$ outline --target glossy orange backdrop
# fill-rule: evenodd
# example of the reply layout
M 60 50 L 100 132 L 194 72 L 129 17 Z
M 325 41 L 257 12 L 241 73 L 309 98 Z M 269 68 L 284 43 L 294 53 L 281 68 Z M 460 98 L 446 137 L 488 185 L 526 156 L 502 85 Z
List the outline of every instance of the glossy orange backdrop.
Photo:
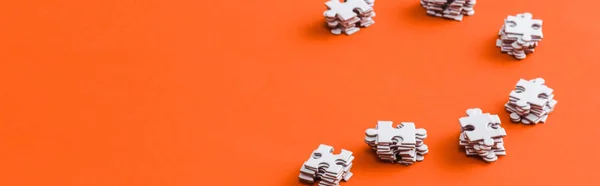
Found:
M 596 12 L 597 1 L 552 1 L 530 0 L 479 1 L 475 8 L 476 14 L 459 22 L 426 16 L 417 0 L 377 0 L 375 24 L 351 36 L 333 36 L 324 26 L 324 0 L 294 1 L 268 0 L 229 1 L 167 0 L 94 0 L 90 1 L 60 0 L 0 1 L 0 185 L 9 186 L 247 186 L 252 185 L 285 186 L 300 185 L 297 177 L 300 166 L 320 143 L 355 152 L 354 176 L 345 186 L 371 185 L 597 185 L 599 125 L 593 120 L 600 112 L 599 81 L 600 17 Z M 424 161 L 408 167 L 378 162 L 363 140 L 365 129 L 375 126 L 377 120 L 411 121 L 428 130 L 430 152 Z M 486 112 L 499 114 L 508 133 L 505 141 L 508 155 L 491 165 L 467 156 L 458 149 L 459 119 L 471 107 L 480 107 Z M 530 126 L 511 124 L 503 107 L 518 78 L 544 77 L 555 92 L 558 105 L 545 124 Z M 536 52 L 523 61 L 517 61 L 495 48 L 495 39 L 504 17 L 527 11 L 544 21 L 544 38 Z

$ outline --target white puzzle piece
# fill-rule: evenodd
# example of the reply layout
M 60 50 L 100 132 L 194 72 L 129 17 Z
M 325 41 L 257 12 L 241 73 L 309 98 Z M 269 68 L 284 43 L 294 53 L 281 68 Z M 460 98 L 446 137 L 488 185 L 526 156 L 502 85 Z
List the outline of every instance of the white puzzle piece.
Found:
M 392 121 L 378 121 L 376 128 L 370 128 L 365 131 L 366 136 L 364 141 L 373 149 L 374 149 L 380 160 L 399 164 L 410 165 L 418 161 L 424 161 L 424 155 L 429 153 L 428 146 L 423 143 L 427 136 L 427 130 L 420 128 L 416 128 L 414 122 L 402 122 L 398 125 L 394 126 Z
M 426 9 L 426 14 L 431 16 L 440 17 L 444 18 L 458 21 L 462 21 L 464 16 L 471 16 L 475 14 L 474 5 L 475 7 L 476 1 L 474 0 L 421 0 L 420 3 L 422 7 Z
M 325 145 L 320 145 L 317 150 L 313 151 L 312 158 L 305 162 L 305 165 L 312 167 L 319 167 L 320 165 L 327 164 L 326 172 L 340 172 L 345 167 L 341 165 L 340 166 L 339 162 L 344 162 L 352 157 L 352 152 L 342 149 L 340 154 L 335 155 L 331 153 L 335 150 L 331 146 Z
M 324 11 L 324 15 L 329 28 L 330 28 L 332 34 L 337 35 L 344 33 L 347 35 L 351 35 L 359 31 L 361 27 L 368 27 L 374 24 L 375 22 L 372 18 L 376 15 L 372 8 L 374 1 L 372 0 L 347 0 L 344 2 L 337 0 L 328 0 L 325 4 L 329 10 Z
M 522 35 L 522 39 L 526 41 L 531 41 L 532 38 L 543 38 L 542 27 L 543 21 L 536 19 L 532 19 L 533 17 L 531 13 L 523 13 L 516 16 L 508 16 L 506 20 L 509 23 L 506 28 L 505 32 L 513 34 L 517 34 Z
M 415 136 L 416 129 L 414 123 L 404 122 L 398 126 L 401 128 L 392 127 L 393 123 L 392 121 L 378 121 L 377 127 L 373 129 L 374 128 L 367 129 L 366 132 L 367 136 L 377 136 L 377 143 L 382 144 L 390 144 L 394 141 L 392 140 L 397 137 L 402 139 L 402 144 L 416 144 L 416 134 Z
M 467 117 L 461 117 L 459 120 L 461 124 L 461 133 L 459 136 L 459 146 L 463 147 L 467 156 L 479 156 L 486 162 L 493 162 L 497 160 L 497 156 L 503 156 L 506 154 L 502 139 L 506 134 L 505 130 L 500 126 L 501 122 L 498 116 L 487 113 L 483 113 L 480 108 L 473 108 L 471 109 L 466 109 Z
M 553 90 L 545 85 L 544 86 L 545 80 L 541 78 L 537 78 L 534 80 L 529 81 L 522 79 L 520 79 L 517 84 L 515 90 L 511 91 L 510 96 L 517 99 L 517 105 L 521 105 L 532 104 L 538 106 L 544 106 L 549 101 L 548 98 L 553 92 Z
M 317 149 L 312 152 L 310 158 L 306 161 L 304 163 L 300 171 L 299 179 L 304 182 L 309 183 L 314 183 L 319 179 L 319 185 L 324 186 L 339 186 L 340 181 L 348 181 L 353 175 L 350 171 L 354 157 L 350 151 L 342 149 L 340 154 L 333 154 L 333 147 L 327 145 L 321 144 Z
M 358 9 L 364 12 L 372 11 L 372 7 L 367 4 L 364 0 L 346 0 L 345 2 L 341 2 L 338 0 L 331 0 L 325 3 L 329 10 L 325 11 L 324 13 L 326 17 L 337 17 L 341 19 L 342 20 L 348 20 L 352 18 L 357 16 L 357 14 L 354 10 Z
M 481 140 L 487 145 L 492 145 L 494 142 L 493 138 L 498 137 L 502 137 L 506 135 L 505 129 L 501 128 L 493 129 L 492 127 L 493 124 L 499 124 L 501 119 L 496 115 L 491 115 L 488 113 L 482 113 L 481 109 L 477 108 L 472 109 L 467 109 L 467 117 L 461 117 L 459 120 L 462 128 L 469 128 L 473 130 L 466 130 L 464 131 L 467 137 L 472 141 L 477 141 Z
M 536 19 L 532 19 L 532 13 L 522 13 L 514 16 L 508 16 L 504 19 L 504 23 L 501 28 L 498 34 L 498 38 L 495 44 L 497 47 L 501 48 L 501 52 L 507 53 L 517 59 L 525 59 L 527 55 L 534 52 L 539 43 L 543 37 L 542 27 L 543 21 Z
M 545 80 L 541 78 L 535 78 L 537 79 L 528 80 L 520 79 L 509 97 L 509 101 L 505 104 L 505 108 L 510 114 L 511 121 L 516 123 L 531 124 L 545 123 L 549 114 L 553 112 L 558 101 L 554 100 L 553 88 L 552 89 L 545 85 Z

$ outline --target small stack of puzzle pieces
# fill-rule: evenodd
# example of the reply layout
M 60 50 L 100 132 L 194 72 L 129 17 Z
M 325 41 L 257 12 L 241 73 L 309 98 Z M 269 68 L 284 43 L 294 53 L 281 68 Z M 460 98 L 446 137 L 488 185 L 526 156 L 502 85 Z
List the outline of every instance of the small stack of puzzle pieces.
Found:
M 520 79 L 517 83 L 515 89 L 511 91 L 508 102 L 505 104 L 505 108 L 510 114 L 511 121 L 515 123 L 534 124 L 542 123 L 546 122 L 548 116 L 554 109 L 558 101 L 554 99 L 553 89 L 552 89 L 545 85 L 545 80 L 542 78 L 535 78 L 537 79 L 528 80 Z
M 543 21 L 538 19 L 532 19 L 533 17 L 531 13 L 522 13 L 515 16 L 509 16 L 504 20 L 504 24 L 498 33 L 499 37 L 496 42 L 496 46 L 501 48 L 501 51 L 510 55 L 517 59 L 526 59 L 526 54 L 533 53 L 536 47 L 543 37 L 542 28 Z
M 505 156 L 506 152 L 503 144 L 503 139 L 506 135 L 506 131 L 500 126 L 501 123 L 498 115 L 492 115 L 488 113 L 482 113 L 482 110 L 478 108 L 473 108 L 466 111 L 468 117 L 461 117 L 459 121 L 461 125 L 461 133 L 459 137 L 459 145 L 464 148 L 467 156 L 480 156 L 485 162 L 494 162 L 498 160 L 498 156 Z
M 350 170 L 352 166 L 352 162 L 354 159 L 353 152 L 343 149 L 342 149 L 340 154 L 333 154 L 334 149 L 332 146 L 321 144 L 317 149 L 313 151 L 309 159 L 305 161 L 300 171 L 299 179 L 303 182 L 311 184 L 319 181 L 319 186 L 339 186 L 341 181 L 348 181 L 353 175 Z
M 345 2 L 341 2 L 338 0 L 331 0 L 325 3 L 328 9 L 324 13 L 325 18 L 328 26 L 333 34 L 338 35 L 344 33 L 347 35 L 353 34 L 359 31 L 361 27 L 369 27 L 376 22 L 372 19 L 376 15 L 372 7 L 374 4 L 374 0 L 346 0 Z
M 407 165 L 411 165 L 418 161 L 424 161 L 424 155 L 428 153 L 428 146 L 423 143 L 427 136 L 427 131 L 422 128 L 415 128 L 415 124 L 411 122 L 403 122 L 395 127 L 393 127 L 393 121 L 378 121 L 376 128 L 370 128 L 366 130 L 365 142 L 374 150 L 375 150 L 380 160 Z
M 476 3 L 476 0 L 421 0 L 420 3 L 423 8 L 427 9 L 427 14 L 432 16 L 441 17 L 458 21 L 462 21 L 464 15 L 470 16 L 475 14 L 474 7 Z

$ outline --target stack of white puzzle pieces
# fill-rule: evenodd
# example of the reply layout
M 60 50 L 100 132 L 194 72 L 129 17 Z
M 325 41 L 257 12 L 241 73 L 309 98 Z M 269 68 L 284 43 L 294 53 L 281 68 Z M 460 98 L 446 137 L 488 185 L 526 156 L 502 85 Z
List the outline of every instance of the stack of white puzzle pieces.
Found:
M 413 122 L 402 122 L 396 125 L 391 121 L 377 121 L 376 128 L 368 128 L 365 132 L 364 142 L 375 151 L 379 160 L 406 165 L 411 165 L 419 161 L 423 161 L 429 150 L 428 146 L 423 143 L 427 136 L 427 131 L 422 128 L 417 128 Z M 471 108 L 466 110 L 467 115 L 458 119 L 461 126 L 461 132 L 459 136 L 459 146 L 464 148 L 466 156 L 477 156 L 489 163 L 497 161 L 499 156 L 507 156 L 503 138 L 508 134 L 501 125 L 501 121 L 498 115 L 482 112 L 481 108 Z M 510 114 L 511 121 L 527 124 L 535 124 L 539 122 L 545 122 L 547 115 L 553 111 L 557 102 L 554 98 L 553 89 L 546 86 L 543 77 L 530 80 L 520 79 L 510 94 L 509 100 L 504 106 Z M 303 182 L 312 184 L 318 182 L 320 186 L 339 186 L 341 181 L 347 181 L 354 175 L 351 171 L 354 158 L 352 151 L 342 149 L 340 154 L 333 154 L 334 148 L 327 145 L 321 144 L 304 163 L 300 170 L 299 179 Z
M 503 139 L 506 135 L 506 132 L 501 126 L 500 118 L 496 115 L 492 115 L 488 113 L 482 113 L 482 110 L 478 108 L 473 108 L 466 111 L 468 117 L 461 117 L 459 121 L 461 125 L 461 133 L 459 139 L 459 145 L 465 149 L 466 155 L 471 156 L 480 156 L 485 162 L 493 162 L 497 160 L 499 156 L 505 156 L 506 152 L 503 144 Z
M 331 0 L 325 3 L 328 9 L 324 13 L 325 18 L 328 26 L 333 34 L 338 35 L 344 33 L 347 35 L 353 34 L 359 31 L 361 27 L 368 27 L 375 23 L 372 17 L 376 17 L 372 7 L 374 4 L 374 0 L 346 0 L 345 2 L 341 2 L 338 0 Z
M 464 15 L 470 16 L 475 14 L 474 7 L 476 3 L 476 0 L 421 0 L 420 3 L 423 8 L 427 9 L 427 14 L 432 16 L 441 17 L 458 21 L 462 21 Z
M 352 166 L 352 162 L 354 159 L 353 152 L 343 149 L 342 149 L 340 154 L 333 154 L 334 148 L 331 146 L 321 144 L 317 149 L 313 151 L 309 159 L 305 161 L 300 171 L 299 179 L 306 183 L 314 183 L 319 180 L 319 186 L 339 186 L 341 181 L 348 181 L 353 175 L 350 170 Z
M 520 79 L 517 83 L 515 89 L 511 91 L 508 102 L 505 105 L 506 110 L 510 113 L 510 118 L 512 122 L 517 123 L 530 124 L 545 123 L 549 113 L 552 113 L 558 101 L 554 100 L 553 88 L 552 89 L 545 85 L 545 80 L 542 78 L 535 78 L 537 79 L 528 80 Z
M 532 13 L 522 13 L 515 16 L 509 16 L 504 20 L 504 24 L 498 33 L 499 37 L 496 42 L 496 46 L 501 48 L 501 52 L 507 53 L 517 59 L 526 59 L 526 54 L 533 53 L 535 49 L 543 38 L 542 27 L 543 20 L 533 19 Z
M 392 121 L 378 121 L 376 128 L 370 128 L 366 130 L 365 142 L 374 150 L 375 150 L 380 160 L 407 165 L 415 164 L 415 162 L 424 160 L 424 156 L 429 151 L 428 146 L 423 143 L 427 136 L 427 130 L 420 128 L 415 128 L 415 124 L 411 122 L 402 122 L 394 128 Z

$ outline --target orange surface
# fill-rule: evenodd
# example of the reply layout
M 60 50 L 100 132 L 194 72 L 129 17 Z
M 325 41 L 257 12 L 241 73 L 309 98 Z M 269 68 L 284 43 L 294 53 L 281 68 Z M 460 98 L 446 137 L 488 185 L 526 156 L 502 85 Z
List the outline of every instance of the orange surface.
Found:
M 66 1 L 5 0 L 0 2 L 0 87 L 0 185 L 7 186 L 288 186 L 299 185 L 297 176 L 300 166 L 320 143 L 355 152 L 354 176 L 345 186 L 367 185 L 597 185 L 599 125 L 593 120 L 600 112 L 599 80 L 600 17 L 595 10 L 600 4 L 596 1 L 480 1 L 476 6 L 476 15 L 457 22 L 427 16 L 417 0 L 381 0 L 376 2 L 376 24 L 351 36 L 333 36 L 323 26 L 324 1 L 301 1 L 264 0 L 260 1 L 125 0 Z M 411 121 L 428 130 L 430 152 L 424 161 L 408 167 L 378 162 L 363 140 L 365 129 L 376 125 L 376 120 Z M 486 112 L 499 114 L 508 133 L 505 141 L 508 155 L 491 165 L 467 156 L 458 149 L 459 119 L 469 107 L 480 107 Z M 531 126 L 511 124 L 503 107 L 518 78 L 544 77 L 555 92 L 559 103 L 546 124 Z M 525 11 L 544 20 L 544 39 L 536 52 L 523 61 L 517 62 L 494 46 L 495 38 L 504 18 Z

